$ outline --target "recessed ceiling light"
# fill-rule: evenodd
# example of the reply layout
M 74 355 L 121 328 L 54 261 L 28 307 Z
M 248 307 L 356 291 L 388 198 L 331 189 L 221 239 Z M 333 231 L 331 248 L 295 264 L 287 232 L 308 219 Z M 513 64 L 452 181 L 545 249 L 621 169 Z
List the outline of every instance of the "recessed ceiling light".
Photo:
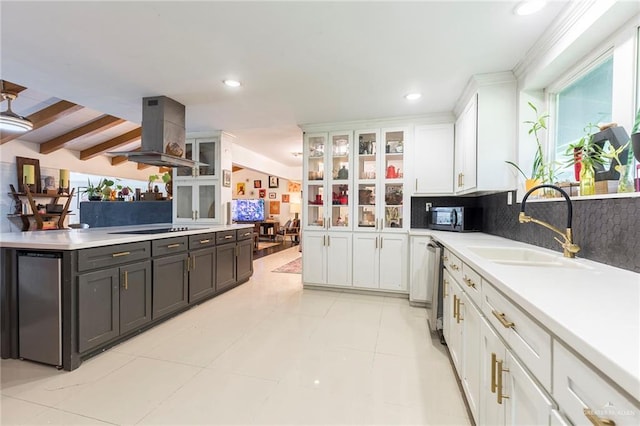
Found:
M 405 94 L 405 99 L 410 100 L 416 100 L 420 98 L 421 98 L 422 94 L 420 93 L 410 93 L 406 95 Z
M 521 16 L 530 15 L 535 13 L 539 11 L 545 7 L 547 2 L 543 0 L 531 0 L 527 1 L 524 1 L 518 4 L 514 10 L 514 13 Z
M 240 87 L 241 85 L 240 81 L 228 79 L 224 80 L 223 79 L 223 83 L 227 86 L 232 87 Z

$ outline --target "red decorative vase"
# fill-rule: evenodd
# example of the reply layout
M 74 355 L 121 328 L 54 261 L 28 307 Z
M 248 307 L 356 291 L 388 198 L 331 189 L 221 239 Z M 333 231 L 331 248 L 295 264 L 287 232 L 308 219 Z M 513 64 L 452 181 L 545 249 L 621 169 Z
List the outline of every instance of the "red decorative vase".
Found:
M 573 152 L 574 160 L 574 177 L 577 182 L 581 181 L 580 180 L 581 164 L 582 153 L 582 149 L 580 148 L 574 148 L 574 154 Z

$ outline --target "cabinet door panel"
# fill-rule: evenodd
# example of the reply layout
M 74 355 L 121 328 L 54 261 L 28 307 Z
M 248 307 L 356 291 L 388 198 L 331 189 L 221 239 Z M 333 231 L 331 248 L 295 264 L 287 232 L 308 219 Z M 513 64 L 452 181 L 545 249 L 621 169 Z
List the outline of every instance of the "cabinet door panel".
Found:
M 233 285 L 236 283 L 236 247 L 235 243 L 216 246 L 216 291 L 220 291 Z
M 216 280 L 216 248 L 214 248 L 192 251 L 189 256 L 189 260 L 191 264 L 189 275 L 189 302 L 191 303 L 214 293 Z
M 513 356 L 508 350 L 506 364 L 509 371 L 505 373 L 506 383 L 507 385 L 505 391 L 509 398 L 506 404 L 506 425 L 545 425 L 550 423 L 550 418 L 551 412 L 554 406 L 550 399 L 546 394 Z
M 424 302 L 431 301 L 431 292 L 432 292 L 430 280 L 427 276 L 428 272 L 428 265 L 427 246 L 430 240 L 428 237 L 411 237 L 410 254 L 410 273 L 409 277 L 410 299 L 411 302 Z
M 463 340 L 462 356 L 463 358 L 463 370 L 461 375 L 461 379 L 474 420 L 478 423 L 480 385 L 481 379 L 480 364 L 481 360 L 480 339 L 480 332 L 481 320 L 480 313 L 466 293 L 462 297 L 461 315 L 463 328 L 462 332 Z
M 393 235 L 385 234 L 380 236 L 380 241 L 379 254 L 380 258 L 379 275 L 379 286 L 381 289 L 403 291 L 407 290 L 406 268 L 407 256 L 407 237 L 404 235 Z
M 188 287 L 187 254 L 185 253 L 169 256 L 153 260 L 153 320 L 171 313 L 188 304 Z
M 327 283 L 335 285 L 348 286 L 352 285 L 351 266 L 352 262 L 351 235 L 346 235 L 338 233 L 329 233 L 327 236 Z
M 379 253 L 378 252 L 380 236 L 377 234 L 356 234 L 353 238 L 353 287 L 378 288 Z
M 78 352 L 83 352 L 107 342 L 118 336 L 119 332 L 119 283 L 118 268 L 113 268 L 80 275 L 78 279 Z
M 480 370 L 479 425 L 504 425 L 505 412 L 503 399 L 503 404 L 498 404 L 497 400 L 496 387 L 497 380 L 495 375 L 496 361 L 504 361 L 506 349 L 502 342 L 485 318 L 481 318 L 480 323 Z
M 453 194 L 453 182 L 448 178 L 454 175 L 454 131 L 452 123 L 435 125 L 416 126 L 415 131 L 413 162 L 415 182 L 414 193 L 443 194 Z
M 151 262 L 148 261 L 120 268 L 120 289 L 119 293 L 120 313 L 120 332 L 121 334 L 137 328 L 151 321 L 151 297 L 152 293 L 151 280 Z
M 245 239 L 237 243 L 237 271 L 236 273 L 237 277 L 237 281 L 242 281 L 248 279 L 253 273 L 253 266 L 252 262 L 253 258 L 253 241 Z
M 302 239 L 303 251 L 304 255 L 303 260 L 303 271 L 302 275 L 304 283 L 315 284 L 326 284 L 326 234 L 313 232 L 305 232 Z

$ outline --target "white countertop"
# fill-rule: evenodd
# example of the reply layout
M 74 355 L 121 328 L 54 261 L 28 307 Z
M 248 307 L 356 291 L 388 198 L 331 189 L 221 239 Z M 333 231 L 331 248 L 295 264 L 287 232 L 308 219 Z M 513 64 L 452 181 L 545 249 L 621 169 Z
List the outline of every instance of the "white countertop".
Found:
M 461 233 L 426 230 L 411 230 L 410 236 L 430 235 L 439 241 L 558 337 L 595 366 L 640 402 L 640 274 L 580 258 L 566 260 L 580 264 L 583 268 L 574 268 L 506 265 L 492 262 L 478 255 L 468 248 L 476 246 L 510 248 L 525 247 L 562 257 L 562 253 L 499 237 L 481 233 Z
M 181 224 L 166 224 L 140 225 L 82 229 L 53 230 L 0 233 L 0 247 L 13 248 L 59 250 L 72 250 L 157 239 L 229 230 L 253 228 L 252 224 L 224 225 L 204 225 L 192 226 Z M 172 227 L 187 227 L 188 231 L 179 231 L 167 233 L 149 234 L 113 234 L 120 231 L 165 228 Z

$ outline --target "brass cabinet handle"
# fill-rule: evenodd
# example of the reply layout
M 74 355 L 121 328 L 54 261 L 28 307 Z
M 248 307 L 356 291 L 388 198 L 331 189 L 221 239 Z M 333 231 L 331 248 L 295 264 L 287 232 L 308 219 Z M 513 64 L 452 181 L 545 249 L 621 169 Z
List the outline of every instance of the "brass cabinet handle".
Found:
M 126 251 L 124 252 L 112 253 L 112 256 L 113 258 L 118 257 L 126 256 L 130 254 L 130 252 Z
M 383 238 L 381 235 L 380 240 L 380 249 L 384 248 L 383 247 Z
M 496 368 L 497 358 L 495 353 L 491 353 L 491 393 L 495 393 L 497 388 L 496 377 Z
M 251 234 L 251 232 L 247 232 L 242 235 L 244 236 L 250 236 Z M 209 240 L 204 240 L 205 242 L 209 242 Z
M 123 273 L 123 286 L 125 290 L 128 290 L 128 272 L 126 269 Z
M 458 268 L 457 264 L 451 263 L 449 265 L 452 269 L 457 271 L 458 269 L 459 271 L 459 266 Z
M 327 246 L 330 246 L 330 237 L 331 236 L 327 235 Z
M 458 298 L 457 301 L 458 306 L 457 307 L 457 313 L 456 322 L 459 323 L 465 319 L 463 318 L 461 318 L 460 315 L 460 305 L 465 305 L 463 304 L 465 303 L 461 302 L 461 298 Z
M 177 243 L 173 244 L 170 244 L 165 247 L 167 248 L 176 248 L 181 246 L 181 244 Z
M 190 270 L 190 260 L 188 256 L 186 259 L 185 257 L 185 267 L 187 272 L 191 271 Z
M 457 297 L 454 293 L 453 298 L 453 318 L 457 318 L 457 310 L 459 306 L 457 302 Z
M 230 235 L 226 235 L 225 237 L 224 235 L 224 239 L 230 239 L 234 237 Z
M 616 422 L 612 420 L 607 418 L 602 418 L 596 415 L 592 410 L 588 408 L 584 408 L 583 411 L 588 420 L 592 423 L 593 426 L 615 426 Z
M 465 276 L 463 279 L 469 288 L 470 287 L 475 288 L 476 286 L 475 282 L 469 278 Z
M 503 394 L 503 383 L 502 372 L 509 372 L 509 369 L 503 368 L 503 361 L 501 360 L 497 362 L 497 403 L 502 405 L 503 399 L 507 399 L 510 397 Z
M 201 244 L 205 244 L 210 242 L 210 239 L 202 239 L 204 240 L 200 240 L 199 243 Z M 245 235 L 250 235 L 249 233 L 247 234 L 244 235 L 247 236 Z
M 447 289 L 448 281 L 447 279 L 443 279 L 443 298 L 449 297 L 448 296 Z
M 443 260 L 446 262 L 448 262 L 448 258 L 445 254 L 445 256 L 443 256 Z
M 375 249 L 378 249 L 378 238 L 376 235 L 375 242 Z
M 515 324 L 506 320 L 505 315 L 504 313 L 500 313 L 495 310 L 492 310 L 492 313 L 505 328 L 514 328 Z

